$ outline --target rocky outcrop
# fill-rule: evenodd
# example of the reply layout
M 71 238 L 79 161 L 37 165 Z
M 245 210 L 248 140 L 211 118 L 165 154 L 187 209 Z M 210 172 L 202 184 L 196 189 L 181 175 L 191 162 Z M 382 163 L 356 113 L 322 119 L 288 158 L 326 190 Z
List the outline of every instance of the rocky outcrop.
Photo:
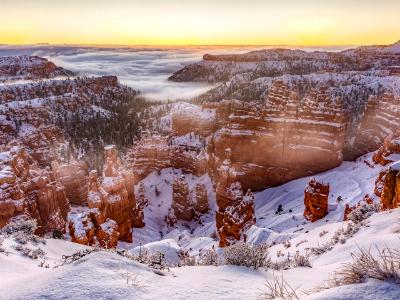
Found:
M 30 155 L 26 152 L 24 148 L 16 147 L 12 147 L 9 152 L 0 153 L 0 227 L 3 227 L 12 218 L 18 215 L 24 214 L 36 220 L 39 226 L 38 233 L 51 232 L 55 230 L 65 232 L 65 223 L 69 209 L 69 204 L 64 187 L 60 181 L 60 176 L 58 170 L 42 169 L 38 168 Z
M 400 159 L 400 131 L 396 131 L 396 132 L 386 137 L 383 142 L 382 146 L 380 146 L 378 150 L 374 153 L 373 157 L 373 161 L 377 164 L 383 165 L 384 166 Z
M 53 63 L 44 58 L 39 57 L 35 56 L 6 56 L 0 57 L 0 81 L 27 79 L 37 79 L 48 78 L 58 76 L 69 76 L 73 75 L 73 73 L 60 67 L 58 67 Z
M 396 163 L 386 170 L 381 172 L 378 177 L 376 181 L 375 189 L 375 193 L 380 197 L 381 201 L 381 206 L 382 210 L 386 210 L 396 208 L 400 206 L 400 164 Z
M 113 220 L 108 219 L 104 219 L 102 212 L 97 208 L 93 208 L 88 211 L 75 216 L 75 218 L 71 219 L 69 223 L 69 230 L 71 237 L 72 241 L 80 244 L 93 246 L 96 245 L 106 248 L 115 248 L 117 245 L 119 235 L 118 228 L 118 224 Z
M 98 177 L 97 172 L 94 170 L 89 173 L 88 181 L 87 204 L 90 209 L 86 212 L 73 217 L 69 227 L 74 241 L 82 244 L 91 245 L 98 243 L 102 246 L 111 247 L 115 247 L 118 240 L 132 242 L 132 227 L 144 227 L 144 209 L 147 204 L 144 193 L 144 187 L 140 188 L 138 193 L 139 201 L 135 202 L 133 173 L 127 170 L 121 163 L 118 157 L 116 148 L 113 144 L 104 148 L 105 163 L 101 183 Z
M 203 137 L 207 137 L 215 131 L 215 109 L 209 108 L 205 106 L 200 107 L 198 106 L 186 103 L 179 103 L 173 107 L 172 112 L 172 131 L 175 136 L 182 136 L 192 132 L 196 132 L 198 134 Z
M 117 151 L 114 145 L 105 147 L 105 165 L 103 171 L 103 175 L 102 186 L 108 195 L 108 217 L 117 222 L 120 241 L 123 240 L 128 242 L 132 242 L 133 211 L 136 206 L 133 190 L 133 185 L 130 177 L 123 168 L 117 156 Z
M 165 168 L 175 168 L 180 169 L 184 172 L 193 174 L 197 176 L 201 176 L 207 172 L 207 162 L 204 144 L 199 145 L 199 143 L 190 143 L 189 137 L 169 137 L 154 136 L 150 137 L 145 137 L 132 148 L 128 154 L 134 175 L 135 184 L 152 172 L 161 170 Z
M 204 214 L 208 212 L 209 210 L 209 206 L 206 186 L 204 184 L 198 183 L 195 188 L 194 193 L 194 210 L 200 214 Z
M 397 137 L 396 131 L 400 128 L 400 97 L 390 93 L 386 93 L 379 96 L 371 96 L 369 100 L 362 118 L 362 121 L 356 134 L 353 149 L 353 157 L 357 157 L 363 154 L 377 150 L 380 146 L 384 143 L 381 149 L 382 153 L 377 155 L 376 160 L 379 160 L 379 155 L 382 160 L 385 155 L 385 151 L 395 150 L 395 142 L 391 145 L 389 140 Z M 384 142 L 384 141 L 388 136 L 388 140 Z
M 242 54 L 227 54 L 219 55 L 205 54 L 201 62 L 190 64 L 179 70 L 169 77 L 169 80 L 180 82 L 195 81 L 200 81 L 213 83 L 230 80 L 234 77 L 243 76 L 247 73 L 252 72 L 252 78 L 265 77 L 272 77 L 281 76 L 285 74 L 297 74 L 301 75 L 327 71 L 335 72 L 352 71 L 363 71 L 373 69 L 385 69 L 392 66 L 398 66 L 400 63 L 398 52 L 394 51 L 387 51 L 392 45 L 380 47 L 361 47 L 340 52 L 323 52 L 319 51 L 311 52 L 278 48 L 274 49 L 266 49 L 254 51 Z
M 313 179 L 308 183 L 308 185 L 304 192 L 304 203 L 305 207 L 304 212 L 304 216 L 308 221 L 314 222 L 325 217 L 328 213 L 329 184 L 321 183 Z
M 242 239 L 246 240 L 246 236 L 245 232 L 256 222 L 255 216 L 254 197 L 249 189 L 244 196 L 239 181 L 231 185 L 225 192 L 230 196 L 230 204 L 224 209 L 223 213 L 219 210 L 216 215 L 217 217 L 217 228 L 220 240 L 219 245 L 222 247 L 228 246 L 237 241 Z
M 300 101 L 300 97 L 298 93 L 282 82 L 276 81 L 271 88 L 269 95 L 264 105 L 260 106 L 237 101 L 222 101 L 217 109 L 217 119 L 221 126 L 214 136 L 209 149 L 214 164 L 213 168 L 215 171 L 222 160 L 226 147 L 231 149 L 231 161 L 238 174 L 238 179 L 244 189 L 260 190 L 270 186 L 275 186 L 297 178 L 330 169 L 339 165 L 342 160 L 342 151 L 346 127 L 345 117 L 341 108 L 341 99 L 331 99 L 324 89 L 313 90 Z
M 254 197 L 249 190 L 246 195 L 243 195 L 243 190 L 241 185 L 237 180 L 237 173 L 231 163 L 231 153 L 230 149 L 226 149 L 225 155 L 225 159 L 218 170 L 218 182 L 216 188 L 216 198 L 218 209 L 216 213 L 216 224 L 217 230 L 220 240 L 220 246 L 224 247 L 229 245 L 240 239 L 245 238 L 245 231 L 255 224 L 254 205 Z
M 183 175 L 180 177 L 173 180 L 172 187 L 172 208 L 177 219 L 188 221 L 192 220 L 194 217 L 194 212 L 193 203 L 191 203 L 189 187 L 187 182 L 185 180 L 185 176 Z
M 133 213 L 133 226 L 136 228 L 141 228 L 145 226 L 144 215 L 144 210 L 147 205 L 148 207 L 148 200 L 145 193 L 145 188 L 143 183 L 139 183 L 138 191 L 135 197 L 136 201 L 136 206 Z
M 60 180 L 65 188 L 66 194 L 68 198 L 70 203 L 79 205 L 86 204 L 87 200 L 87 196 L 88 190 L 87 191 L 88 181 L 88 167 L 84 162 L 74 161 L 67 164 L 63 164 L 59 166 L 55 165 L 54 167 L 57 168 L 60 175 Z

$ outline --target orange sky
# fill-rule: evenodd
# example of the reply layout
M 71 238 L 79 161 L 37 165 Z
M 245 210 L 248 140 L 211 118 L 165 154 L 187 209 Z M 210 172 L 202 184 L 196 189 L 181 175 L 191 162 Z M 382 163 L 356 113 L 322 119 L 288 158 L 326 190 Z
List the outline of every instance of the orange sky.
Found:
M 400 0 L 394 0 L 252 0 L 204 0 L 200 1 L 188 0 L 110 0 L 0 0 L 0 43 L 17 44 L 49 43 L 62 44 L 109 44 L 132 45 L 209 45 L 213 44 L 224 45 L 337 45 L 387 44 L 400 40 Z

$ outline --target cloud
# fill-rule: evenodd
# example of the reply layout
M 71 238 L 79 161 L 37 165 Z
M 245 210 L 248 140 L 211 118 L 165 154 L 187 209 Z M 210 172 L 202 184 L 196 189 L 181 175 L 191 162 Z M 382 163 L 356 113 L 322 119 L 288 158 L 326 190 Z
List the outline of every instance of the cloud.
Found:
M 171 100 L 191 98 L 209 89 L 210 85 L 198 83 L 178 83 L 166 81 L 170 75 L 184 66 L 201 60 L 204 53 L 241 53 L 256 49 L 252 47 L 200 47 L 104 47 L 74 46 L 56 46 L 46 45 L 24 46 L 6 46 L 0 46 L 0 55 L 35 55 L 45 57 L 60 66 L 83 75 L 95 76 L 102 75 L 116 75 L 122 83 L 140 91 L 149 98 L 159 100 Z

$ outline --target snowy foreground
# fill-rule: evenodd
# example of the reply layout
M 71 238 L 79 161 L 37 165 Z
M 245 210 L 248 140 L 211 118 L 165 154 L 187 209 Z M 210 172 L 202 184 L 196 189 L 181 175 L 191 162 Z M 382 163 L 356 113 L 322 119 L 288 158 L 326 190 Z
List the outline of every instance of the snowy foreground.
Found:
M 45 252 L 45 259 L 32 259 L 15 250 L 16 240 L 12 237 L 5 238 L 1 246 L 8 254 L 0 251 L 0 299 L 224 299 L 256 299 L 265 289 L 265 281 L 283 277 L 297 293 L 300 299 L 399 299 L 400 284 L 369 279 L 362 283 L 319 290 L 314 289 L 326 285 L 327 280 L 347 262 L 352 261 L 351 254 L 363 249 L 371 249 L 372 253 L 376 252 L 376 247 L 400 249 L 400 209 L 372 214 L 353 234 L 342 235 L 339 242 L 331 245 L 330 249 L 321 254 L 309 256 L 311 267 L 294 267 L 277 271 L 270 268 L 256 270 L 245 267 L 228 265 L 214 266 L 195 266 L 173 267 L 166 271 L 157 271 L 113 251 L 99 251 L 93 252 L 73 262 L 65 263 L 62 256 L 90 248 L 62 240 L 46 239 L 46 243 L 23 245 L 35 249 L 39 247 Z M 303 255 L 311 248 L 318 248 L 330 243 L 339 230 L 348 228 L 350 221 L 343 222 L 343 205 L 347 203 L 354 205 L 367 193 L 372 194 L 374 180 L 382 167 L 371 167 L 364 163 L 364 159 L 369 160 L 370 154 L 353 163 L 346 162 L 336 169 L 315 176 L 331 184 L 330 212 L 327 217 L 314 223 L 307 223 L 302 216 L 304 187 L 310 178 L 303 178 L 272 189 L 256 194 L 256 204 L 257 224 L 249 230 L 249 243 L 267 242 L 272 245 L 269 250 L 271 260 L 277 262 L 285 260 L 288 255 L 292 257 L 298 252 Z M 213 215 L 203 219 L 204 225 L 190 232 L 191 224 L 187 224 L 187 232 L 180 228 L 166 234 L 163 241 L 157 241 L 162 219 L 146 220 L 148 227 L 135 232 L 149 250 L 156 249 L 165 253 L 167 260 L 174 263 L 177 258 L 177 251 L 183 249 L 190 250 L 193 256 L 201 248 L 208 248 L 218 243 L 212 236 Z M 163 197 L 148 208 L 161 217 L 169 199 Z M 159 175 L 151 174 L 145 184 L 161 182 L 170 170 L 165 170 Z M 120 244 L 130 253 L 136 253 L 139 248 L 128 244 Z M 275 215 L 277 204 L 283 204 L 283 215 Z M 209 178 L 193 178 L 193 184 L 197 181 L 209 182 Z M 342 196 L 344 203 L 336 204 L 337 196 Z M 218 251 L 222 256 L 224 251 Z

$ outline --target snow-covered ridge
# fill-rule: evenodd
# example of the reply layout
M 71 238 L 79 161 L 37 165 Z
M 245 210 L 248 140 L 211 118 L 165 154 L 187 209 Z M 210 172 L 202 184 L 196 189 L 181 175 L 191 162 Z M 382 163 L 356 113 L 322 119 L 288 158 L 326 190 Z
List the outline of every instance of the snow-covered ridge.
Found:
M 19 80 L 30 80 L 46 78 L 50 78 L 58 76 L 72 76 L 73 74 L 71 71 L 58 67 L 53 63 L 44 58 L 36 56 L 31 56 L 23 55 L 21 56 L 0 56 L 0 82 L 14 81 Z

